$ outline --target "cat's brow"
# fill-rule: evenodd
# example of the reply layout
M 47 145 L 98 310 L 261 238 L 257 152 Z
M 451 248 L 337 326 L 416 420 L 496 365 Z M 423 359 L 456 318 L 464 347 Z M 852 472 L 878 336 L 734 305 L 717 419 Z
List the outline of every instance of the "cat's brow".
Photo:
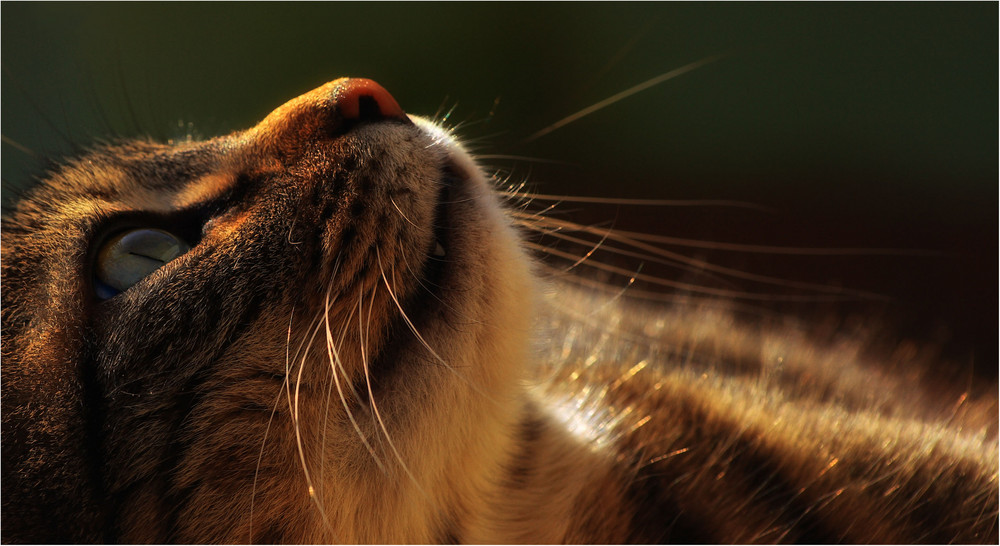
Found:
M 217 200 L 223 197 L 225 193 L 231 189 L 236 182 L 238 177 L 232 173 L 213 173 L 193 181 L 182 188 L 173 198 L 173 206 L 179 208 L 185 208 Z

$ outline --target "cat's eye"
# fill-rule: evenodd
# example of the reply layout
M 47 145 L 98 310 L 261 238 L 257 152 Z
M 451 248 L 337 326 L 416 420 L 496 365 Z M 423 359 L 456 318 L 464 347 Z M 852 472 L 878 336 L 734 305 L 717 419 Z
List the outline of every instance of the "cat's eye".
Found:
M 108 299 L 126 290 L 165 264 L 190 250 L 189 245 L 171 233 L 157 229 L 134 229 L 119 234 L 106 241 L 98 253 L 95 274 L 95 290 L 99 299 Z

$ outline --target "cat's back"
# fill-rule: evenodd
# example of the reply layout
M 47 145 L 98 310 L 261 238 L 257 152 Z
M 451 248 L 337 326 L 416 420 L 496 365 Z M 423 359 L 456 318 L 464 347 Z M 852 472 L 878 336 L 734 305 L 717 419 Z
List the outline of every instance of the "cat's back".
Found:
M 555 337 L 538 343 L 541 363 L 533 390 L 542 412 L 561 425 L 574 441 L 613 463 L 621 471 L 622 496 L 636 507 L 627 518 L 632 538 L 644 542 L 995 542 L 997 538 L 997 394 L 983 384 L 958 386 L 938 379 L 929 361 L 912 349 L 886 354 L 868 350 L 868 340 L 853 338 L 818 340 L 794 320 L 741 317 L 728 302 L 693 298 L 668 307 L 625 298 L 622 291 L 581 287 L 578 282 L 555 281 L 544 297 L 539 330 Z

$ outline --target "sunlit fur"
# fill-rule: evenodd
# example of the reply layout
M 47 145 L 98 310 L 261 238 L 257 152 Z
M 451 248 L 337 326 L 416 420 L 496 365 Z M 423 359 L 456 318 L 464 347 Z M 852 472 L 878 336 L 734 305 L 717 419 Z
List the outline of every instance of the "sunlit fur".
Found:
M 920 375 L 926 364 L 905 354 L 876 363 L 855 342 L 819 342 L 791 324 L 739 321 L 721 298 L 671 306 L 625 300 L 620 289 L 588 288 L 543 273 L 551 269 L 530 257 L 524 231 L 566 228 L 509 205 L 451 134 L 420 118 L 345 122 L 336 108 L 341 79 L 288 102 L 247 132 L 173 146 L 137 141 L 99 148 L 50 174 L 3 223 L 3 541 L 229 542 L 600 542 L 708 541 L 997 542 L 996 388 L 950 388 Z M 93 255 L 108 235 L 127 227 L 158 227 L 197 243 L 186 253 L 111 300 L 97 301 L 91 284 Z

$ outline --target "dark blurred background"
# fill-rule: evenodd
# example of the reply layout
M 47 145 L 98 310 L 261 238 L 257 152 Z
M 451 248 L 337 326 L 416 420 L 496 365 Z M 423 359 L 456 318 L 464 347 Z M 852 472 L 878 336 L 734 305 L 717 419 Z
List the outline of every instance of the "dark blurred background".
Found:
M 484 161 L 541 193 L 657 199 L 732 199 L 763 205 L 769 212 L 721 207 L 676 208 L 562 205 L 563 213 L 588 224 L 613 219 L 617 228 L 733 243 L 825 247 L 891 248 L 919 252 L 825 257 L 697 250 L 688 254 L 757 273 L 873 291 L 889 298 L 889 303 L 799 304 L 793 313 L 883 316 L 900 337 L 929 341 L 975 373 L 997 377 L 998 11 L 997 3 L 844 4 L 514 4 L 290 4 L 2 3 L 2 181 L 5 206 L 52 160 L 103 137 L 148 135 L 157 139 L 212 136 L 250 126 L 284 101 L 340 75 L 367 76 L 383 84 L 411 114 L 452 111 L 449 120 L 480 154 L 527 157 Z M 563 117 L 667 71 L 723 52 L 723 59 L 638 94 L 532 141 L 525 138 Z

